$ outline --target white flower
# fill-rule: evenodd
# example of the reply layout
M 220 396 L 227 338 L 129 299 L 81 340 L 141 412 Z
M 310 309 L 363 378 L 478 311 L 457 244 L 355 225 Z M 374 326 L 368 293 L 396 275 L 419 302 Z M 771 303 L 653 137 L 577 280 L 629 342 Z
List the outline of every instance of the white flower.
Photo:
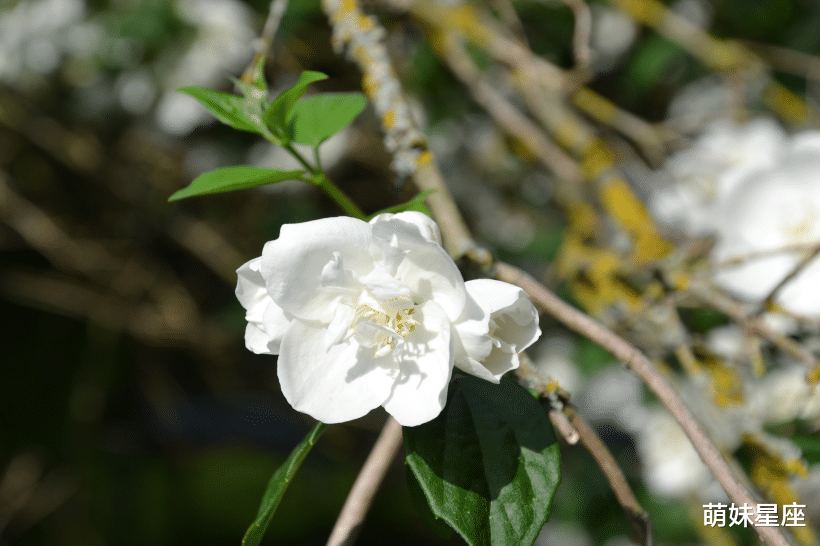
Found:
M 718 263 L 746 256 L 770 252 L 767 256 L 751 257 L 739 265 L 720 268 L 715 276 L 716 283 L 739 297 L 752 301 L 761 301 L 809 254 L 811 244 L 820 243 L 820 132 L 810 131 L 787 137 L 784 131 L 770 119 L 756 119 L 744 125 L 723 121 L 712 124 L 690 149 L 674 155 L 667 163 L 664 173 L 674 179 L 674 183 L 654 194 L 649 205 L 657 218 L 667 224 L 676 226 L 689 235 L 715 234 L 717 242 L 711 255 L 712 262 Z M 776 302 L 797 315 L 820 316 L 820 260 L 815 259 L 778 292 Z M 789 252 L 773 252 L 786 247 L 801 245 L 805 247 Z M 771 323 L 777 330 L 790 331 L 790 325 Z
M 453 366 L 497 383 L 502 373 L 518 366 L 517 353 L 533 342 L 539 334 L 535 309 L 519 288 L 496 281 L 464 281 L 454 262 L 441 247 L 438 225 L 420 212 L 379 215 L 368 223 L 344 216 L 282 226 L 279 239 L 266 243 L 262 255 L 238 268 L 237 298 L 247 311 L 246 346 L 255 353 L 279 354 L 278 375 L 284 396 L 294 408 L 328 424 L 358 418 L 381 405 L 402 425 L 415 426 L 437 417 L 444 405 Z
M 672 225 L 690 235 L 701 236 L 719 229 L 724 220 L 718 212 L 721 205 L 749 175 L 776 164 L 786 143 L 786 134 L 773 120 L 762 118 L 741 126 L 726 120 L 719 120 L 710 124 L 691 147 L 670 157 L 658 178 L 671 177 L 673 183 L 655 192 L 650 201 L 650 208 L 657 219 L 668 225 Z
M 665 409 L 654 408 L 650 411 L 646 426 L 638 436 L 638 447 L 643 465 L 643 471 L 648 488 L 658 495 L 669 497 L 683 497 L 702 489 L 710 483 L 710 475 L 688 438 L 678 424 Z
M 802 244 L 806 245 L 806 250 L 780 253 L 761 258 L 747 260 L 740 266 L 721 269 L 714 279 L 724 288 L 742 297 L 753 301 L 762 299 L 790 273 L 808 253 L 811 244 L 820 244 L 820 145 L 820 133 L 805 133 L 795 138 L 788 149 L 774 166 L 748 176 L 722 204 L 718 214 L 723 220 L 718 231 L 718 241 L 712 253 L 712 259 L 717 262 L 756 253 Z M 794 278 L 779 291 L 776 301 L 789 311 L 802 315 L 819 316 L 820 311 L 820 261 L 815 258 Z

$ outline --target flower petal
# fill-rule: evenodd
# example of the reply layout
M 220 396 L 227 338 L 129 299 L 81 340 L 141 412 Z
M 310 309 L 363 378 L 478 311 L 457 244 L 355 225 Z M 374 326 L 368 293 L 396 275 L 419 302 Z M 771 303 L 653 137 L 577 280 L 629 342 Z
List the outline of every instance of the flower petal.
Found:
M 464 310 L 458 320 L 453 323 L 455 332 L 454 347 L 455 352 L 454 361 L 455 366 L 466 372 L 498 384 L 498 379 L 488 372 L 480 362 L 489 355 L 493 347 L 493 343 L 489 333 L 489 327 L 490 313 L 482 308 L 468 292 Z
M 334 313 L 334 317 L 331 323 L 326 330 L 324 338 L 324 346 L 326 352 L 329 348 L 338 343 L 342 340 L 349 330 L 354 317 L 354 312 L 352 308 L 343 304 L 339 304 Z
M 410 289 L 396 279 L 382 267 L 377 267 L 372 271 L 359 279 L 362 285 L 375 297 L 384 300 L 388 300 L 403 296 L 410 294 Z
M 439 415 L 445 404 L 448 384 L 453 369 L 453 340 L 452 325 L 443 309 L 434 302 L 430 301 L 416 307 L 416 319 L 418 326 L 393 353 L 398 364 L 399 374 L 395 381 L 389 396 L 382 406 L 403 426 L 415 426 L 429 421 Z
M 427 240 L 441 245 L 442 241 L 439 227 L 435 221 L 425 214 L 417 211 L 406 211 L 395 214 L 391 213 L 386 213 L 378 215 L 370 220 L 371 225 L 380 222 L 403 222 L 415 226 L 421 236 Z
M 268 345 L 271 340 L 263 328 L 260 327 L 259 323 L 253 322 L 247 322 L 245 333 L 245 340 L 246 348 L 256 354 L 275 354 L 269 349 Z
M 372 227 L 362 220 L 346 217 L 333 217 L 297 224 L 286 224 L 282 226 L 279 238 L 266 244 L 262 254 L 261 270 L 268 292 L 276 303 L 286 311 L 300 318 L 331 323 L 338 302 L 351 297 L 351 289 L 337 286 L 322 286 L 322 273 L 329 266 L 325 281 L 329 279 L 337 259 L 339 267 L 350 270 L 356 278 L 366 275 L 372 271 L 374 265 L 366 250 L 370 248 L 372 240 Z
M 372 349 L 362 347 L 351 338 L 335 345 L 326 351 L 324 347 L 325 330 L 321 325 L 296 319 L 288 329 L 282 341 L 277 371 L 284 396 L 294 409 L 307 414 L 324 423 L 336 423 L 357 419 L 382 404 L 389 395 L 398 371 L 392 358 L 375 358 Z
M 265 282 L 260 272 L 261 262 L 261 257 L 257 257 L 244 264 L 237 269 L 237 284 L 235 293 L 240 303 L 246 310 L 246 319 L 250 321 L 261 321 L 262 315 L 267 305 L 266 301 L 269 297 L 265 287 Z
M 522 289 L 514 285 L 499 281 L 487 279 L 479 279 L 464 283 L 468 292 L 482 308 L 489 312 L 496 327 L 495 331 L 491 330 L 490 335 L 508 344 L 517 352 L 521 352 L 537 340 L 541 333 L 538 322 L 538 312 Z
M 445 311 L 450 321 L 455 321 L 463 311 L 467 297 L 462 276 L 452 259 L 441 246 L 422 238 L 415 229 L 404 233 L 393 233 L 386 230 L 396 225 L 384 222 L 374 225 L 374 236 L 383 238 L 397 235 L 399 247 L 407 251 L 396 271 L 395 278 L 409 288 L 411 292 L 410 297 L 417 302 L 435 300 Z
M 279 354 L 280 345 L 286 330 L 290 325 L 294 318 L 291 314 L 286 312 L 276 305 L 272 299 L 268 298 L 268 304 L 262 318 L 262 328 L 268 337 L 266 353 L 273 354 Z
M 466 355 L 457 353 L 456 365 L 464 372 L 497 383 L 503 374 L 519 367 L 518 353 L 533 343 L 542 334 L 538 325 L 538 313 L 524 292 L 519 287 L 499 281 L 484 279 L 465 282 L 468 294 L 486 313 L 489 329 L 488 338 L 491 345 L 478 344 L 479 339 L 483 341 L 475 321 L 465 321 L 455 325 L 464 346 Z

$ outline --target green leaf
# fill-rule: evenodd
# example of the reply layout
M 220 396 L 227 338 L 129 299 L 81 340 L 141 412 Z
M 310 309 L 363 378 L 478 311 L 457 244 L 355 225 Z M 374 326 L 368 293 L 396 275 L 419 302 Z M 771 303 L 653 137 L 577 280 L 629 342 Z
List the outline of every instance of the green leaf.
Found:
M 254 68 L 252 82 L 247 83 L 232 77 L 230 78 L 242 92 L 245 98 L 260 105 L 260 114 L 263 107 L 263 104 L 267 97 L 268 89 L 264 74 L 264 69 L 265 57 L 260 55 L 260 59 Z
M 505 378 L 498 386 L 473 377 L 463 377 L 451 383 L 446 407 L 436 419 L 417 427 L 404 427 L 404 436 L 408 465 L 417 479 L 434 515 L 443 519 L 472 546 L 532 545 L 549 515 L 553 497 L 560 481 L 560 464 L 558 447 L 551 425 L 543 408 L 524 388 Z
M 176 192 L 169 197 L 169 201 L 173 201 L 188 197 L 247 189 L 287 180 L 298 179 L 305 173 L 301 170 L 283 171 L 272 169 L 247 166 L 232 166 L 217 169 L 203 174 L 192 181 L 190 185 Z
M 352 122 L 365 108 L 367 100 L 362 93 L 325 93 L 305 98 L 296 103 L 291 111 L 292 137 L 294 142 L 317 146 Z
M 404 203 L 387 208 L 374 213 L 367 218 L 369 220 L 380 214 L 389 213 L 397 213 L 407 211 L 414 211 L 421 212 L 431 217 L 431 213 L 423 201 L 436 190 L 427 190 L 418 194 L 408 201 Z
M 328 425 L 319 422 L 305 438 L 291 453 L 287 459 L 271 478 L 263 498 L 256 518 L 246 532 L 242 540 L 242 546 L 258 546 L 280 502 L 285 491 L 308 453 Z
M 207 109 L 221 122 L 239 130 L 260 133 L 264 130 L 262 124 L 262 110 L 259 102 L 228 93 L 195 86 L 181 88 L 177 91 L 187 94 L 195 99 Z
M 275 99 L 271 103 L 265 111 L 263 117 L 264 123 L 276 134 L 284 134 L 286 131 L 286 122 L 294 106 L 299 98 L 303 95 L 310 84 L 316 81 L 327 79 L 328 76 L 320 72 L 308 71 L 304 71 L 300 76 L 296 84 L 281 94 Z
M 454 533 L 452 528 L 442 519 L 436 516 L 432 511 L 418 481 L 413 473 L 408 471 L 406 474 L 408 493 L 412 504 L 424 522 L 433 532 L 437 537 L 443 540 L 450 540 Z
M 815 435 L 796 435 L 790 439 L 801 449 L 803 458 L 810 464 L 812 464 L 820 462 L 820 439 Z

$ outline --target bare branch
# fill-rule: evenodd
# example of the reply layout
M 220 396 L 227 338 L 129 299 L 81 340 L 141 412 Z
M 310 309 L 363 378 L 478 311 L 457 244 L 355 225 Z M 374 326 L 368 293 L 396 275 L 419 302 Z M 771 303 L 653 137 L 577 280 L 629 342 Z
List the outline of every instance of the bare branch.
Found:
M 394 158 L 393 167 L 400 177 L 411 177 L 419 191 L 434 190 L 425 201 L 446 236 L 444 242 L 451 255 L 456 258 L 471 253 L 481 261 L 489 261 L 488 253 L 476 245 L 454 201 L 446 189 L 442 175 L 435 163 L 426 138 L 417 128 L 384 44 L 385 30 L 375 19 L 362 13 L 356 1 L 323 0 L 322 5 L 332 25 L 334 47 L 340 52 L 344 51 L 363 73 L 363 89 L 374 106 L 385 133 L 385 146 Z
M 593 458 L 604 474 L 619 504 L 624 511 L 629 521 L 636 539 L 641 546 L 653 546 L 654 542 L 651 523 L 648 515 L 635 497 L 623 473 L 611 453 L 592 428 L 585 422 L 572 405 L 564 404 L 561 414 L 566 416 L 579 437 L 580 442 Z M 550 411 L 551 418 L 558 411 Z
M 572 307 L 524 272 L 508 264 L 496 262 L 497 279 L 521 286 L 535 303 L 569 328 L 604 348 L 642 380 L 671 413 L 689 438 L 700 457 L 735 504 L 756 506 L 753 496 L 744 486 L 684 403 L 666 380 L 639 349 L 584 313 Z M 784 535 L 775 527 L 754 527 L 764 544 L 771 546 L 785 546 L 789 544 Z
M 402 443 L 402 427 L 391 416 L 387 421 L 346 499 L 345 503 L 331 533 L 327 546 L 350 546 L 356 542 L 363 521 L 373 501 L 375 495 L 392 461 L 396 458 Z
M 272 0 L 269 7 L 269 13 L 264 25 L 260 36 L 254 44 L 256 52 L 253 58 L 244 71 L 240 79 L 243 83 L 250 83 L 254 80 L 255 72 L 261 60 L 266 57 L 270 53 L 275 35 L 279 27 L 282 17 L 287 9 L 289 0 Z

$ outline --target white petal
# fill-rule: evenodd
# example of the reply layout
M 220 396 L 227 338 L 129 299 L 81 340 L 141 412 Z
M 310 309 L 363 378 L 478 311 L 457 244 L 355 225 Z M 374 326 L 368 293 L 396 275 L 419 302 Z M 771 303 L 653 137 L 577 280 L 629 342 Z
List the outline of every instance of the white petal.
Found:
M 247 349 L 257 354 L 276 354 L 269 351 L 268 344 L 270 339 L 266 332 L 256 323 L 250 322 L 246 325 L 245 338 L 245 342 Z
M 343 304 L 339 304 L 336 308 L 332 322 L 325 333 L 324 344 L 325 351 L 329 350 L 330 347 L 340 342 L 348 332 L 354 316 L 354 312 L 352 308 Z
M 335 423 L 349 421 L 360 417 L 382 404 L 389 395 L 397 373 L 393 358 L 374 358 L 372 349 L 362 347 L 351 338 L 333 346 L 326 352 L 324 348 L 325 329 L 319 325 L 296 319 L 287 331 L 282 342 L 278 365 L 278 375 L 284 396 L 295 410 L 308 414 L 325 423 Z
M 463 313 L 458 320 L 453 323 L 454 329 L 455 366 L 470 374 L 496 382 L 495 377 L 485 371 L 479 362 L 488 356 L 493 346 L 492 340 L 489 334 L 489 326 L 490 314 L 480 306 L 468 293 L 467 299 Z
M 439 227 L 435 221 L 425 214 L 415 211 L 406 211 L 395 214 L 391 213 L 386 213 L 378 215 L 369 221 L 372 224 L 383 222 L 403 222 L 413 225 L 421 236 L 429 241 L 442 245 L 442 241 Z
M 320 284 L 324 287 L 356 288 L 356 284 L 352 270 L 345 268 L 343 262 L 340 252 L 334 250 L 331 260 L 326 263 L 322 270 L 320 277 Z
M 507 372 L 518 368 L 520 363 L 517 351 L 494 347 L 491 353 L 480 363 L 485 367 L 486 371 L 494 377 L 496 383 L 500 381 L 501 376 Z M 483 377 L 483 374 L 478 376 Z
M 235 293 L 240 303 L 247 311 L 246 318 L 250 321 L 260 321 L 269 297 L 265 287 L 265 282 L 260 272 L 261 260 L 260 256 L 244 264 L 237 269 L 237 284 Z
M 279 354 L 280 345 L 286 330 L 290 325 L 294 318 L 291 314 L 284 311 L 270 299 L 262 318 L 262 327 L 268 337 L 267 348 L 267 352 L 271 354 Z
M 390 396 L 382 405 L 402 426 L 415 426 L 429 421 L 437 416 L 445 406 L 448 383 L 451 376 L 453 364 L 453 341 L 452 326 L 444 310 L 434 302 L 429 301 L 416 308 L 417 329 L 407 336 L 401 349 L 393 352 L 398 363 L 400 373 L 393 386 Z
M 455 362 L 455 366 L 464 372 L 496 384 L 500 383 L 500 378 L 503 373 L 501 375 L 497 375 L 490 371 L 485 364 L 470 357 L 466 357 Z
M 465 283 L 468 294 L 485 312 L 489 332 L 487 337 L 490 343 L 479 344 L 483 339 L 477 326 L 481 321 L 467 321 L 457 322 L 455 326 L 464 347 L 464 354 L 457 353 L 456 365 L 464 372 L 497 383 L 503 374 L 519 367 L 518 353 L 533 343 L 542 334 L 538 325 L 538 313 L 524 292 L 516 286 L 495 280 L 479 279 Z
M 370 251 L 372 259 L 392 275 L 396 275 L 395 274 L 399 265 L 408 251 L 404 249 L 399 248 L 398 238 L 394 233 L 388 240 L 378 237 L 374 237 Z
M 409 222 L 393 218 L 385 221 L 372 222 L 374 239 L 386 242 L 396 238 L 399 248 L 407 251 L 396 271 L 395 278 L 410 288 L 412 298 L 417 302 L 434 300 L 444 309 L 451 321 L 455 321 L 462 313 L 466 300 L 466 292 L 461 274 L 452 259 L 438 243 L 432 242 L 423 236 L 418 226 Z
M 354 328 L 354 337 L 358 343 L 365 347 L 374 347 L 392 340 L 396 342 L 401 341 L 401 337 L 397 335 L 394 331 L 385 327 L 369 321 L 358 322 Z
M 496 330 L 490 332 L 492 336 L 510 345 L 515 352 L 521 352 L 537 340 L 541 333 L 538 323 L 538 312 L 522 289 L 509 283 L 487 279 L 478 279 L 466 283 L 467 290 L 480 306 L 490 313 L 491 319 L 496 325 Z
M 275 302 L 286 311 L 298 317 L 308 320 L 318 320 L 328 324 L 332 321 L 337 303 L 351 297 L 349 289 L 332 286 L 323 286 L 321 282 L 322 273 L 327 265 L 335 260 L 334 252 L 338 252 L 340 261 L 357 278 L 371 272 L 374 265 L 367 251 L 372 244 L 372 227 L 364 221 L 346 217 L 335 217 L 297 224 L 282 225 L 279 238 L 266 244 L 263 250 L 261 269 L 269 293 Z
M 397 280 L 382 267 L 378 267 L 358 280 L 375 297 L 384 300 L 388 300 L 403 296 L 410 294 L 410 290 L 408 287 Z

